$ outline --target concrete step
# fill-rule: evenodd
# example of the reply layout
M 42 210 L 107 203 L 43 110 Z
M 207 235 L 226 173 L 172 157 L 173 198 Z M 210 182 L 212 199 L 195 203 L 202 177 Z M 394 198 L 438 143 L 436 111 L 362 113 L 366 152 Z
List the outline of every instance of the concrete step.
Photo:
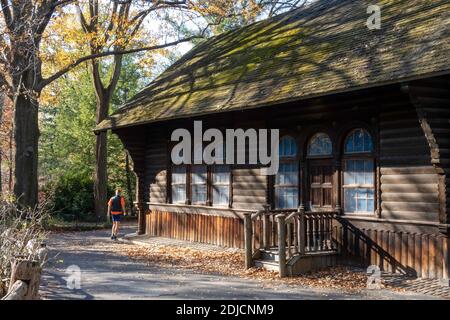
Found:
M 267 261 L 271 261 L 278 262 L 279 260 L 279 255 L 277 251 L 263 250 L 261 250 L 261 260 Z
M 279 266 L 278 262 L 265 260 L 255 260 L 254 263 L 255 267 L 263 268 L 267 270 L 279 272 Z

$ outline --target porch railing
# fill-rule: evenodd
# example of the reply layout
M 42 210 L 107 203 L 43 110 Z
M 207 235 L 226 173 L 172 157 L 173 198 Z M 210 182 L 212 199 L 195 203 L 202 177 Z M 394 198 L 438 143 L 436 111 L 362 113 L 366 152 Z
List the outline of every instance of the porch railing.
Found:
M 246 252 L 245 261 L 246 268 L 252 267 L 254 257 L 261 252 L 261 249 L 278 251 L 280 276 L 286 276 L 286 263 L 287 259 L 299 254 L 301 255 L 314 253 L 327 252 L 335 249 L 332 241 L 333 219 L 336 213 L 333 211 L 320 212 L 306 211 L 302 205 L 296 210 L 271 210 L 266 205 L 264 209 L 252 214 L 244 214 L 245 252 Z

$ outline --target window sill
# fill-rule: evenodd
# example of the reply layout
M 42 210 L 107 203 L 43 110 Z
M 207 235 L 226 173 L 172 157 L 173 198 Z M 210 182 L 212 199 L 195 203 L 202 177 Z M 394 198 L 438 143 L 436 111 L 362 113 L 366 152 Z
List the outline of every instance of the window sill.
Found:
M 253 213 L 257 210 L 235 209 L 226 207 L 199 205 L 176 204 L 156 203 L 152 203 L 148 203 L 148 205 L 150 210 L 170 212 L 207 215 L 220 216 L 228 217 L 239 218 L 243 219 L 244 213 Z
M 439 226 L 439 223 L 435 222 L 424 221 L 416 220 L 410 220 L 390 219 L 380 218 L 376 217 L 375 212 L 373 215 L 372 213 L 368 214 L 353 214 L 345 213 L 339 216 L 339 218 L 342 218 L 348 220 L 354 220 L 372 222 L 382 223 L 399 224 L 420 225 L 425 226 L 431 226 L 435 227 Z

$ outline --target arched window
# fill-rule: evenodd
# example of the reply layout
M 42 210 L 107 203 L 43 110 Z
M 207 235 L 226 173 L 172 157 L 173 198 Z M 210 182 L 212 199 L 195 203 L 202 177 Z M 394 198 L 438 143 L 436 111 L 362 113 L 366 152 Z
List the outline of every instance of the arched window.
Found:
M 308 144 L 308 147 L 307 152 L 308 156 L 324 156 L 331 155 L 332 153 L 332 145 L 331 140 L 327 134 L 323 133 L 316 133 L 310 140 Z
M 299 192 L 298 173 L 297 148 L 297 144 L 294 138 L 290 136 L 286 136 L 281 138 L 279 146 L 279 155 L 280 161 L 278 173 L 276 174 L 275 181 L 275 207 L 278 209 L 292 209 L 297 208 L 298 204 L 298 190 Z
M 351 131 L 347 136 L 344 143 L 343 168 L 344 175 L 343 179 L 344 201 L 344 211 L 347 213 L 373 213 L 375 209 L 374 192 L 375 194 L 374 179 L 374 170 L 373 143 L 371 135 L 364 129 L 359 128 Z
M 345 143 L 345 147 L 344 151 L 346 154 L 357 153 L 371 153 L 373 148 L 371 135 L 366 130 L 362 129 L 354 129 L 347 137 Z

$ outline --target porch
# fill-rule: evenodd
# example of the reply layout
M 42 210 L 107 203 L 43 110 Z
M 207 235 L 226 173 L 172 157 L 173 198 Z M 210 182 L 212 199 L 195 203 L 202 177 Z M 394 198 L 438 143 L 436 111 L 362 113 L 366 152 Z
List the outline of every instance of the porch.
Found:
M 336 265 L 358 266 L 363 267 L 376 266 L 384 273 L 405 275 L 419 278 L 440 279 L 447 279 L 445 253 L 447 249 L 447 238 L 433 230 L 437 227 L 416 222 L 412 225 L 406 222 L 393 224 L 389 219 L 353 217 L 340 214 L 338 210 L 318 211 L 308 211 L 301 207 L 297 210 L 271 210 L 266 206 L 261 210 L 239 210 L 227 208 L 214 208 L 201 206 L 145 203 L 138 206 L 144 211 L 144 205 L 148 208 L 139 223 L 140 233 L 150 237 L 161 237 L 215 245 L 223 247 L 244 249 L 245 267 L 258 266 L 279 272 L 282 277 L 320 269 Z
M 253 214 L 244 214 L 245 263 L 246 268 L 256 266 L 279 272 L 280 277 L 292 276 L 337 265 L 338 245 L 333 235 L 334 225 L 334 218 L 338 212 L 333 210 L 325 211 L 306 211 L 302 205 L 296 210 L 270 210 L 268 206 Z

